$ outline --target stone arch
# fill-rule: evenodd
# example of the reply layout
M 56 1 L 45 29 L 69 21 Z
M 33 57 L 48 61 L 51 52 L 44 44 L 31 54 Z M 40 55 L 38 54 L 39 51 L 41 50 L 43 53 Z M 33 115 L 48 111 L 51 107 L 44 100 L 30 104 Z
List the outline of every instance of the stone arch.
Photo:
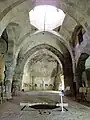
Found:
M 10 67 L 10 63 L 12 66 L 12 63 L 16 62 L 14 60 L 15 55 L 14 57 L 14 53 L 15 49 L 14 51 L 15 44 L 15 40 L 19 38 L 19 34 L 20 30 L 19 28 L 20 28 L 19 24 L 15 23 L 11 22 L 13 23 L 8 24 L 8 25 L 5 30 L 7 34 L 7 42 L 8 46 L 6 47 L 8 47 L 7 52 L 5 55 L 5 61 L 7 65 L 8 63 Z M 18 34 L 16 37 L 17 32 L 16 34 L 17 29 L 19 29 Z M 13 32 L 12 33 L 12 31 L 13 31 Z M 10 59 L 11 59 L 11 60 L 10 61 Z
M 25 64 L 25 63 L 29 57 L 31 55 L 38 50 L 43 49 L 43 48 L 47 49 L 52 52 L 56 54 L 57 56 L 58 57 L 62 59 L 60 59 L 63 64 L 63 54 L 61 54 L 59 50 L 58 50 L 52 46 L 47 44 L 40 44 L 32 48 L 24 54 L 25 55 L 19 58 L 19 54 L 17 60 L 17 62 L 18 60 L 17 65 L 20 65 L 22 68 L 21 67 L 21 71 L 23 67 Z M 58 52 L 57 53 L 57 51 L 58 51 Z M 22 64 L 21 65 L 21 63 L 22 63 Z
M 76 37 L 78 34 L 83 28 L 81 25 L 77 25 L 74 30 L 72 34 L 72 38 L 71 36 L 72 40 L 72 44 L 74 48 L 75 47 L 77 43 L 76 42 Z M 79 41 L 78 40 L 78 42 L 79 42 Z
M 74 57 L 73 56 L 72 50 L 69 44 L 68 41 L 65 40 L 61 35 L 53 31 L 53 32 L 52 31 L 47 31 L 45 32 L 46 34 L 52 35 L 54 39 L 55 38 L 56 40 L 58 40 L 58 43 L 57 44 L 59 45 L 59 42 L 62 44 L 66 47 L 66 49 L 69 51 L 72 59 L 72 64 L 73 64 L 72 68 L 73 67 L 73 73 L 76 71 L 74 69 L 75 68 L 75 65 L 74 65 L 75 63 L 74 63 Z M 20 39 L 20 43 L 18 43 L 19 46 L 18 45 L 16 49 L 17 51 L 16 51 L 16 60 L 19 52 L 19 53 L 21 48 L 22 48 L 23 44 L 25 44 L 26 40 L 25 40 L 27 37 L 30 36 L 30 38 L 32 38 L 32 36 L 43 33 L 43 31 L 37 31 L 37 32 L 32 34 L 31 36 L 30 33 L 28 33 Z M 20 43 L 22 43 L 20 44 Z M 30 40 L 29 40 L 30 41 Z M 51 44 L 51 43 L 50 43 Z
M 77 81 L 75 82 L 77 82 L 77 86 L 78 88 L 82 86 L 82 74 L 85 69 L 85 63 L 86 59 L 90 56 L 86 53 L 81 53 L 80 57 L 79 57 L 76 69 L 76 77 Z
M 72 3 L 67 3 L 66 1 L 62 1 L 59 3 L 58 1 L 58 7 L 62 9 L 63 11 L 67 13 L 77 21 L 77 23 L 80 23 L 81 21 L 82 26 L 84 26 L 86 28 L 84 24 L 85 22 L 86 24 L 86 21 L 84 15 L 81 13 L 79 13 L 79 9 L 78 11 L 75 7 L 78 7 L 74 5 L 76 4 Z M 25 0 L 19 0 L 19 1 L 12 3 L 10 6 L 3 10 L 3 12 L 1 14 L 1 21 L 0 21 L 2 25 L 2 21 L 4 21 L 4 16 L 5 18 L 8 13 L 8 17 L 9 19 L 8 20 L 10 21 L 6 21 L 8 22 L 3 25 L 5 26 L 2 26 L 2 29 L 4 29 L 11 20 L 12 17 L 10 12 L 13 11 L 13 7 L 14 8 L 18 6 L 27 2 L 29 2 L 29 5 L 31 4 L 33 7 L 32 2 L 28 1 L 29 0 L 23 1 Z M 27 6 L 27 10 L 31 11 L 30 10 L 30 6 L 28 6 Z M 75 6 L 73 8 L 71 5 L 71 4 Z M 0 34 L 1 34 L 3 30 L 1 30 L 1 33 Z M 32 7 L 31 8 L 32 10 Z M 10 13 L 10 16 L 9 14 Z
M 66 75 L 65 79 L 68 79 L 70 80 L 70 83 L 68 84 L 71 84 L 73 80 L 73 76 L 72 65 L 72 60 L 68 57 L 70 57 L 70 55 L 68 51 L 69 56 L 67 55 L 65 55 L 65 56 L 60 53 L 60 51 L 59 51 L 55 48 L 52 46 L 45 44 L 41 44 L 37 46 L 36 46 L 28 51 L 27 52 L 23 57 L 24 58 L 19 58 L 15 71 L 14 79 L 19 80 L 17 81 L 21 82 L 23 73 L 23 70 L 25 63 L 32 54 L 36 51 L 40 49 L 46 48 L 47 49 L 54 53 L 60 60 L 63 66 L 64 72 L 65 77 Z M 69 61 L 67 64 L 68 59 Z M 68 66 L 65 65 L 69 64 L 68 65 Z M 68 78 L 67 77 L 68 75 Z
M 41 78 L 43 74 L 45 77 L 49 76 L 49 78 L 50 78 L 52 82 L 55 86 L 51 88 L 53 89 L 57 88 L 58 90 L 59 85 L 59 81 L 60 83 L 61 79 L 59 75 L 61 72 L 61 70 L 63 75 L 63 67 L 60 60 L 59 59 L 55 54 L 46 49 L 41 49 L 39 50 L 30 56 L 24 66 L 23 74 L 22 83 L 22 87 L 24 82 L 25 84 L 27 79 L 30 81 L 32 81 L 33 77 L 32 79 L 32 74 L 34 74 L 34 72 L 32 72 L 33 64 L 35 67 L 35 63 L 37 66 L 39 63 L 43 63 L 43 59 L 45 59 L 47 62 L 48 63 L 44 65 L 47 66 L 49 68 L 48 66 L 52 64 L 51 68 L 49 69 L 46 70 L 48 71 L 43 71 L 42 67 L 43 68 L 44 67 L 43 64 L 40 64 L 41 68 L 40 66 L 41 69 L 39 69 L 41 71 L 36 70 L 39 66 L 34 69 L 36 72 L 36 73 L 40 72 L 41 73 L 41 77 L 40 75 Z M 28 77 L 30 76 L 30 78 L 27 78 L 25 80 L 25 76 L 27 73 Z M 57 80 L 55 74 L 58 74 Z M 31 89 L 34 89 L 34 87 L 31 87 Z M 38 73 L 37 76 L 39 75 Z M 44 63 L 46 63 L 45 61 Z M 42 72 L 41 70 L 42 68 Z
M 34 57 L 36 57 L 38 53 L 38 55 L 40 54 L 41 50 L 46 50 L 47 51 L 47 55 L 49 55 L 56 59 L 56 60 L 58 62 L 61 68 L 63 68 L 62 64 L 59 58 L 55 55 L 56 54 L 47 49 L 46 49 L 43 48 L 43 49 L 41 49 L 33 53 L 28 59 L 25 64 L 27 64 L 30 61 L 34 59 Z M 44 52 L 45 52 L 45 51 Z M 42 53 L 41 53 L 42 54 Z M 45 54 L 45 53 L 44 54 Z
M 68 3 L 64 1 L 60 2 L 62 3 L 58 3 L 59 6 L 57 6 L 63 10 L 63 11 L 67 13 L 73 18 L 74 18 L 77 23 L 80 23 L 81 21 L 82 26 L 85 27 L 84 23 L 86 23 L 85 16 L 84 18 L 81 12 L 81 15 L 77 9 L 75 9 L 75 5 L 74 7 L 71 7 L 71 4 L 74 5 L 74 4 L 75 3 Z M 0 21 L 1 25 L 1 34 L 3 30 L 11 20 L 12 18 L 15 17 L 15 13 L 13 17 L 13 15 L 12 13 L 12 16 L 11 15 L 11 11 L 13 13 L 13 11 L 15 7 L 17 7 L 22 4 L 28 2 L 27 0 L 26 1 L 22 0 L 19 1 L 18 1 L 14 3 L 13 3 L 8 7 L 4 10 L 3 11 L 1 14 L 2 18 L 1 16 L 1 23 Z M 32 9 L 32 6 L 30 9 L 30 5 L 29 8 L 27 5 L 27 11 L 31 9 Z M 7 24 L 5 20 L 5 18 L 6 20 L 6 17 L 10 18 L 8 19 Z M 5 23 L 3 27 L 2 24 L 3 26 L 2 22 L 4 22 Z M 71 8 L 69 10 L 66 8 Z M 72 16 L 74 15 L 77 17 Z M 80 18 L 80 22 L 79 20 Z M 71 11 L 73 12 L 70 12 Z M 73 14 L 74 13 L 76 14 Z
M 6 30 L 7 29 L 5 29 L 2 34 L 0 40 L 0 54 L 6 54 L 8 49 L 8 36 Z
M 6 22 L 3 20 L 4 16 L 5 18 L 8 13 L 9 15 L 9 11 L 14 10 L 12 8 L 17 6 L 24 2 L 24 0 L 19 0 L 21 1 L 18 1 L 14 3 L 10 6 L 9 5 L 9 9 L 4 9 L 6 10 L 2 13 L 5 13 L 0 15 L 5 15 L 0 19 L 2 20 L 1 23 L 1 32 L 2 34 L 2 30 L 9 22 L 9 20 L 11 20 L 12 17 L 10 18 L 7 23 L 3 24 L 2 25 L 2 21 Z M 80 17 L 81 17 L 81 22 L 84 23 L 84 20 L 82 19 L 83 17 L 80 16 Z M 69 7 L 65 7 L 66 5 L 65 1 L 64 4 L 65 2 L 64 7 L 65 8 L 66 8 L 64 11 L 66 10 L 67 11 L 66 9 Z M 61 3 L 61 8 L 64 9 L 62 7 L 63 5 Z M 73 17 L 71 13 L 69 14 Z M 8 19 L 10 17 L 8 14 Z M 71 5 L 69 4 L 68 4 L 69 6 Z M 68 12 L 70 12 L 69 9 Z M 71 9 L 71 7 L 69 8 Z M 75 15 L 78 15 L 79 16 L 78 14 Z M 26 1 L 25 0 L 25 2 L 26 2 Z M 72 11 L 73 10 L 71 10 L 71 11 Z M 78 20 L 77 21 L 78 23 Z M 3 28 L 3 26 L 4 26 L 4 27 Z
M 1 12 L 1 14 L 0 14 L 0 26 L 2 27 L 0 28 L 0 37 L 5 28 L 8 26 L 8 24 L 10 24 L 11 22 L 13 22 L 13 19 L 18 13 L 17 9 L 16 12 L 15 11 L 14 9 L 18 7 L 20 8 L 20 6 L 19 5 L 21 5 L 22 8 L 23 4 L 27 4 L 27 11 L 28 11 L 28 9 L 32 9 L 32 7 L 31 7 L 32 5 L 31 5 L 31 1 L 28 1 L 28 0 L 25 1 L 25 0 L 19 0 L 13 3 L 11 2 L 12 4 L 6 8 Z M 29 2 L 29 6 L 28 5 L 26 2 Z M 16 13 L 13 13 L 13 11 Z M 31 5 L 31 6 L 30 5 Z M 29 7 L 29 8 L 28 8 Z M 13 14 L 12 13 L 13 13 Z M 15 21 L 14 21 L 15 22 Z M 3 23 L 4 23 L 4 24 Z
M 30 37 L 30 39 L 35 35 L 43 34 L 43 31 L 38 31 L 32 34 L 30 34 L 30 32 L 25 35 L 20 39 L 18 45 L 17 43 L 16 56 L 17 56 L 20 51 L 20 50 L 23 46 L 24 43 L 25 45 L 25 43 L 30 41 L 31 40 L 26 41 L 26 39 L 29 35 Z M 71 49 L 67 41 L 59 34 L 53 31 L 54 32 L 50 31 L 45 31 L 45 34 L 50 35 L 48 36 L 52 35 L 53 37 L 54 38 L 63 44 L 69 51 L 71 54 Z

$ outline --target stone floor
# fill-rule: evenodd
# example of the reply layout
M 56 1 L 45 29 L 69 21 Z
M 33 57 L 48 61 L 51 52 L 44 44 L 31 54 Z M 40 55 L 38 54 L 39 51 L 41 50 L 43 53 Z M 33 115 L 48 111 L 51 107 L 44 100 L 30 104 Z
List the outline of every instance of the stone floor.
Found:
M 38 109 L 30 108 L 26 108 L 22 111 L 21 112 L 20 102 L 28 102 L 33 103 L 40 102 L 38 103 L 43 102 L 47 102 L 51 104 L 56 104 L 54 103 L 59 102 L 60 99 L 58 93 L 48 92 L 32 92 L 28 93 L 24 93 L 10 101 L 1 105 L 0 106 L 0 120 L 90 120 L 90 108 L 87 107 L 73 101 L 69 100 L 66 98 L 64 98 L 64 102 L 66 102 L 70 105 L 67 107 L 68 111 L 62 113 L 61 111 L 60 113 L 60 109 L 62 108 L 50 109 Z

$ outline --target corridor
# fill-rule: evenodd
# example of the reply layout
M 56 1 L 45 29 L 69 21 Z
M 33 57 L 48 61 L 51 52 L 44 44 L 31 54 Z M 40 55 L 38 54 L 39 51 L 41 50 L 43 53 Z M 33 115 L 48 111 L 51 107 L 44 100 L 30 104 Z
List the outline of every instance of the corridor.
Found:
M 90 120 L 90 0 L 0 0 L 0 120 Z M 61 112 L 61 107 L 55 106 L 60 103 L 60 97 L 58 92 L 64 91 L 65 98 L 64 99 L 65 104 L 68 103 L 68 107 L 64 106 L 64 112 Z M 31 106 L 23 108 L 20 104 L 27 103 L 31 105 Z M 84 106 L 84 103 L 86 106 L 86 101 L 89 107 Z M 76 102 L 83 102 L 83 105 Z M 76 101 L 72 100 L 73 96 Z M 38 105 L 32 105 L 33 104 L 40 104 Z
M 38 91 L 40 92 L 29 92 L 20 94 L 18 97 L 16 97 L 12 100 L 1 105 L 0 106 L 0 120 L 90 120 L 90 108 L 89 108 L 85 106 L 70 100 L 67 100 L 69 99 L 65 97 L 64 100 L 65 103 L 66 101 L 69 105 L 70 106 L 66 107 L 68 111 L 62 112 L 59 110 L 62 108 L 48 109 L 49 108 L 45 109 L 40 109 L 28 108 L 28 107 L 21 111 L 20 102 L 38 103 L 47 102 L 50 104 L 55 104 L 55 103 L 60 101 L 60 98 L 58 93 L 56 92 L 48 91 L 50 92 L 45 91 L 47 92 L 42 92 Z

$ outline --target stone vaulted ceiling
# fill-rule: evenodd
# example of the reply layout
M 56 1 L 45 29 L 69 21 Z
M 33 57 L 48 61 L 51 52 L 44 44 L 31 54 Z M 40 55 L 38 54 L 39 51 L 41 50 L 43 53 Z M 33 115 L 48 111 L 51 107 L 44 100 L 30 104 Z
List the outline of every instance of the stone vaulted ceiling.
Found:
M 90 20 L 90 0 L 0 0 L 0 34 L 2 37 L 2 33 L 5 31 L 8 37 L 7 40 L 5 39 L 6 43 L 8 40 L 8 54 L 11 56 L 12 53 L 13 55 L 10 61 L 10 57 L 6 56 L 9 62 L 13 59 L 14 59 L 14 64 L 12 63 L 15 68 L 16 66 L 15 70 L 21 72 L 22 67 L 19 70 L 18 67 L 25 65 L 29 59 L 31 55 L 32 55 L 37 51 L 36 47 L 41 45 L 42 47 L 43 45 L 43 49 L 47 49 L 50 51 L 49 55 L 52 56 L 51 52 L 58 57 L 61 62 L 68 65 L 69 67 L 69 65 L 73 64 L 73 72 L 74 70 L 74 59 L 72 51 L 72 48 L 69 42 L 72 41 L 72 35 L 74 30 L 76 26 L 81 24 L 85 31 L 87 31 L 87 26 L 89 26 Z M 64 20 L 61 26 L 60 26 L 53 31 L 46 31 L 44 32 L 39 30 L 30 24 L 29 15 L 30 10 L 31 10 L 37 5 L 45 5 L 52 5 L 62 10 L 66 15 Z M 7 49 L 7 48 L 5 44 L 4 48 Z M 39 47 L 38 50 L 42 49 Z M 70 62 L 65 61 L 66 59 Z M 5 53 L 7 51 L 6 49 Z M 44 47 L 47 46 L 49 47 Z M 59 56 L 58 54 L 59 52 Z

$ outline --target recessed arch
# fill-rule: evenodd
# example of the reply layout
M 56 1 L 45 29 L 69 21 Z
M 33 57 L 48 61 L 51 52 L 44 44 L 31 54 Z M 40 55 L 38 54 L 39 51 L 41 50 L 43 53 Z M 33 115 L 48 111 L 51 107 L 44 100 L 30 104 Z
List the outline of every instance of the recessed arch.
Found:
M 55 54 L 56 53 L 54 53 L 49 50 L 45 48 L 41 48 L 43 49 L 38 50 L 31 55 L 28 59 L 25 64 L 26 64 L 30 61 L 34 59 L 34 57 L 38 56 L 43 54 L 52 56 L 59 64 L 61 68 L 63 68 L 62 64 L 60 60 Z M 42 54 L 42 52 L 43 52 L 43 53 Z
M 72 50 L 69 44 L 68 41 L 65 40 L 61 35 L 53 31 L 46 31 L 45 34 L 50 35 L 55 39 L 57 40 L 57 43 L 54 43 L 58 45 L 63 44 L 63 46 L 66 46 L 64 47 L 66 49 L 66 51 L 69 51 L 71 56 L 71 59 L 72 59 L 72 64 L 74 65 L 72 66 L 73 67 L 73 74 L 75 72 L 75 63 L 74 63 L 74 57 L 73 56 Z M 27 40 L 26 38 L 29 36 L 30 38 L 35 35 L 34 35 L 43 34 L 43 31 L 38 31 L 32 34 L 28 33 L 20 39 L 20 42 L 17 44 L 17 48 L 16 49 L 18 50 L 16 51 L 16 60 L 19 52 L 20 52 L 21 49 L 22 48 L 23 44 L 25 45 L 26 42 L 27 41 L 27 44 L 28 44 L 28 42 L 30 42 L 30 39 L 28 39 L 28 41 Z M 44 43 L 46 43 L 47 44 L 46 40 Z M 49 45 L 51 44 L 52 46 L 51 41 Z M 58 50 L 60 50 L 60 46 L 59 49 L 57 48 Z M 59 42 L 61 43 L 59 44 Z M 38 45 L 37 43 L 36 45 Z M 34 43 L 35 44 L 35 43 Z M 18 45 L 19 45 L 19 46 Z M 66 48 L 65 47 L 66 47 Z M 65 52 L 65 51 L 64 52 Z
M 67 41 L 59 34 L 53 31 L 54 32 L 50 31 L 46 31 L 45 34 L 50 36 L 50 35 L 58 41 L 57 45 L 58 44 L 59 44 L 60 41 L 61 43 L 61 44 L 65 46 L 66 48 L 70 53 L 72 57 L 73 60 L 73 58 L 72 51 L 70 46 L 68 42 L 69 41 Z M 29 38 L 31 39 L 34 35 L 43 34 L 43 31 L 38 31 L 32 34 L 28 33 L 22 37 L 19 41 L 18 45 L 17 43 L 17 46 L 16 57 L 20 51 L 20 50 L 23 46 L 24 43 L 25 45 L 26 41 L 28 45 L 28 41 L 29 43 L 30 41 L 29 39 L 27 42 L 27 37 L 31 37 Z M 50 42 L 50 44 L 51 44 L 51 43 Z
M 79 57 L 76 69 L 76 73 L 78 86 L 79 87 L 83 86 L 82 85 L 82 74 L 84 70 L 85 72 L 85 63 L 86 59 L 90 56 L 86 53 L 81 53 L 80 57 Z
M 77 46 L 75 45 L 79 43 L 79 39 L 78 41 L 76 41 L 77 37 L 76 39 L 77 35 L 82 31 L 82 28 L 84 33 L 85 31 L 82 25 L 77 25 L 74 30 L 72 34 L 72 43 L 73 47 Z M 84 34 L 83 32 L 82 35 Z
M 86 53 L 81 53 L 81 54 L 78 60 L 77 67 L 77 71 L 81 73 L 83 73 L 81 72 L 85 70 L 85 63 L 86 59 L 90 56 Z
M 32 86 L 31 84 L 33 83 L 31 82 L 33 80 L 34 83 L 36 80 L 34 82 L 34 78 L 38 79 L 38 76 L 41 81 L 42 81 L 42 79 L 46 81 L 45 79 L 46 77 L 47 81 L 50 80 L 53 85 L 55 80 L 56 82 L 56 79 L 54 77 L 55 74 L 57 74 L 57 71 L 56 71 L 58 67 L 61 71 L 62 69 L 62 76 L 63 74 L 63 68 L 61 66 L 59 58 L 57 62 L 57 57 L 53 52 L 52 54 L 49 50 L 45 49 L 41 49 L 37 51 L 36 51 L 34 55 L 34 53 L 30 56 L 25 64 L 23 71 L 22 83 L 22 87 L 25 91 L 26 89 L 23 88 L 24 83 L 27 83 L 27 79 L 28 80 L 30 81 L 30 85 Z M 36 66 L 38 65 L 40 66 L 36 67 L 36 70 L 35 67 Z M 32 90 L 35 88 L 31 87 L 31 88 Z M 35 75 L 37 77 L 32 77 Z M 38 85 L 39 88 L 39 83 L 37 83 Z M 51 88 L 54 89 L 54 88 L 55 87 Z M 49 68 L 50 66 L 50 70 Z M 59 73 L 61 73 L 60 71 Z
M 72 60 L 71 59 L 64 56 L 59 52 L 61 51 L 59 51 L 55 48 L 52 46 L 46 44 L 43 44 L 39 45 L 33 48 L 26 53 L 22 58 L 17 58 L 19 59 L 16 67 L 15 72 L 14 79 L 20 80 L 19 81 L 19 83 L 22 79 L 24 66 L 29 57 L 36 51 L 40 49 L 43 49 L 43 46 L 45 48 L 46 46 L 46 50 L 47 49 L 55 54 L 60 60 L 63 66 L 64 74 L 66 76 L 65 80 L 66 79 L 68 75 L 69 76 L 71 77 L 72 76 L 72 78 L 73 78 L 73 76 L 72 75 L 73 75 L 72 64 Z M 70 80 L 72 81 L 74 79 L 72 79 Z M 70 55 L 69 52 L 68 54 Z M 66 63 L 67 62 L 69 63 Z
M 27 53 L 24 56 L 22 56 L 20 61 L 18 60 L 18 63 L 16 64 L 21 63 L 22 60 L 22 64 L 25 64 L 26 61 L 26 62 L 30 55 L 32 55 L 35 52 L 37 51 L 44 48 L 47 49 L 53 53 L 58 56 L 57 57 L 59 57 L 60 60 L 61 60 L 62 63 L 62 65 L 64 61 L 63 61 L 63 58 L 64 58 L 63 54 L 60 53 L 60 51 L 57 50 L 56 48 L 53 47 L 54 46 L 48 45 L 48 44 L 40 44 L 36 46 L 29 50 L 29 51 L 27 51 Z M 20 64 L 20 66 L 23 66 Z M 24 57 L 22 58 L 22 57 Z

